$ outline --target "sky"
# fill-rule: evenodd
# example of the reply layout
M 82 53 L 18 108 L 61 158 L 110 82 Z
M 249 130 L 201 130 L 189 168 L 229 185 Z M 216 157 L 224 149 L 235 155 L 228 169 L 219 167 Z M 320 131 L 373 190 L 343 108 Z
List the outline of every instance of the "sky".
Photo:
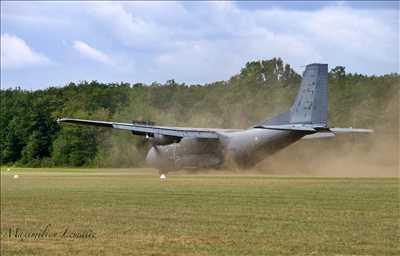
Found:
M 42 2 L 16 1 L 1 1 L 1 85 L 3 89 L 17 86 L 30 90 L 43 89 L 53 86 L 62 86 L 70 82 L 89 81 L 142 83 L 164 82 L 170 79 L 187 84 L 201 84 L 228 79 L 237 73 L 249 61 L 280 57 L 300 74 L 305 65 L 316 62 L 328 63 L 331 69 L 338 65 L 345 66 L 347 72 L 377 75 L 399 72 L 399 2 L 333 2 L 303 2 L 299 1 L 277 2 L 272 1 L 208 2 L 75 2 L 47 1 Z

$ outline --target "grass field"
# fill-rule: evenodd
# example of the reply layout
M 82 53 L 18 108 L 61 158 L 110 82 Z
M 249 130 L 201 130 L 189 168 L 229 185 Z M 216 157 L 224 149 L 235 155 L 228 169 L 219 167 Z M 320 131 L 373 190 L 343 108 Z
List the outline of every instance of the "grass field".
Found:
M 281 177 L 254 175 L 171 175 L 162 183 L 154 170 L 137 169 L 131 170 L 14 170 L 1 172 L 1 255 L 338 255 L 399 255 L 399 178 L 337 178 Z M 32 237 L 35 232 L 42 233 L 42 237 Z M 20 174 L 18 179 L 12 178 L 15 173 Z

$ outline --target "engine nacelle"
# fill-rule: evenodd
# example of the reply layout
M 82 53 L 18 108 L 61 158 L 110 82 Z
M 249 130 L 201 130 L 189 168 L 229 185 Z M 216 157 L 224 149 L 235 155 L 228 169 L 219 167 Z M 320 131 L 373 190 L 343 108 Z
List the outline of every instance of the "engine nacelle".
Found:
M 222 156 L 214 151 L 210 151 L 206 144 L 209 144 L 206 142 L 201 143 L 193 142 L 185 143 L 185 138 L 180 143 L 162 146 L 155 146 L 150 149 L 146 157 L 146 161 L 148 165 L 164 172 L 174 171 L 182 169 L 193 169 L 217 167 L 222 164 L 223 160 Z M 186 142 L 188 142 L 187 138 Z
M 150 141 L 152 145 L 168 145 L 173 143 L 181 141 L 180 140 L 180 138 L 158 134 L 154 134 L 153 137 L 150 137 L 149 140 Z

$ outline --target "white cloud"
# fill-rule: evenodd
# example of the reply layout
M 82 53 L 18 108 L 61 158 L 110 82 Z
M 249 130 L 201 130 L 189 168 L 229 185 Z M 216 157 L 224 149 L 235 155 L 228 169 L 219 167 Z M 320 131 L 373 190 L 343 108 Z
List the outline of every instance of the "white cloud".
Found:
M 91 70 L 92 77 L 143 82 L 162 81 L 173 78 L 180 82 L 191 83 L 202 83 L 225 79 L 239 72 L 247 61 L 280 57 L 301 73 L 304 65 L 313 62 L 326 62 L 331 67 L 338 65 L 345 65 L 347 71 L 368 74 L 383 74 L 398 71 L 399 38 L 398 9 L 388 8 L 358 8 L 346 2 L 301 6 L 297 8 L 290 1 L 282 4 L 229 2 L 119 2 L 78 2 L 54 4 L 50 2 L 32 4 L 28 2 L 3 4 L 1 12 L 2 29 L 10 34 L 23 35 L 24 40 L 47 48 L 51 58 L 63 60 L 62 76 L 67 70 L 77 78 L 69 76 L 64 79 L 86 79 Z M 118 68 L 99 74 L 98 69 L 109 67 L 85 62 L 78 62 L 68 51 L 69 47 L 59 47 L 61 41 L 74 42 L 73 46 L 81 55 L 99 62 L 109 64 L 118 63 Z M 69 21 L 52 26 L 54 20 Z M 35 36 L 41 32 L 44 36 Z M 89 46 L 86 42 L 93 42 Z
M 106 54 L 96 49 L 81 41 L 77 41 L 74 41 L 73 45 L 76 50 L 81 54 L 84 56 L 96 61 L 101 62 L 107 64 L 113 64 L 113 62 L 111 58 Z
M 331 6 L 315 10 L 262 9 L 255 11 L 244 10 L 237 7 L 234 3 L 226 2 L 221 4 L 213 2 L 205 8 L 201 8 L 193 11 L 193 19 L 202 20 L 202 26 L 190 28 L 193 33 L 206 30 L 205 35 L 201 40 L 188 38 L 170 38 L 165 40 L 175 42 L 180 39 L 180 44 L 175 43 L 175 47 L 155 56 L 155 62 L 159 68 L 160 72 L 175 78 L 179 81 L 207 82 L 219 79 L 227 79 L 232 75 L 238 72 L 245 62 L 253 60 L 275 57 L 281 57 L 295 68 L 298 72 L 302 71 L 304 65 L 313 62 L 326 62 L 332 67 L 343 64 L 351 72 L 379 74 L 398 71 L 398 48 L 399 36 L 396 26 L 392 26 L 390 21 L 398 17 L 395 10 L 357 10 L 343 5 Z M 196 51 L 196 47 L 202 50 Z M 199 75 L 201 71 L 203 76 Z
M 327 62 L 330 66 L 345 65 L 350 72 L 368 73 L 380 73 L 394 71 L 399 62 L 392 56 L 397 56 L 398 33 L 392 23 L 387 21 L 396 17 L 394 10 L 387 9 L 377 10 L 355 9 L 341 3 L 311 10 L 286 9 L 280 8 L 243 9 L 231 2 L 182 3 L 177 2 L 159 3 L 120 3 L 100 2 L 86 5 L 88 12 L 103 28 L 102 32 L 134 51 L 147 52 L 149 61 L 142 64 L 147 69 L 157 70 L 156 74 L 149 74 L 150 79 L 163 79 L 174 78 L 180 81 L 201 83 L 228 78 L 239 71 L 246 61 L 276 57 L 281 57 L 300 72 L 305 64 L 312 62 Z
M 13 35 L 5 34 L 1 34 L 1 68 L 4 69 L 23 68 L 21 67 L 40 65 L 47 64 L 51 62 L 47 57 L 40 53 L 36 52 L 27 45 L 25 41 L 18 37 Z
M 115 37 L 126 46 L 143 47 L 152 45 L 158 41 L 166 32 L 160 24 L 157 24 L 151 20 L 145 18 L 140 15 L 136 15 L 126 10 L 121 3 L 97 2 L 88 4 L 88 12 L 100 22 L 102 23 L 104 29 L 109 31 L 111 35 Z

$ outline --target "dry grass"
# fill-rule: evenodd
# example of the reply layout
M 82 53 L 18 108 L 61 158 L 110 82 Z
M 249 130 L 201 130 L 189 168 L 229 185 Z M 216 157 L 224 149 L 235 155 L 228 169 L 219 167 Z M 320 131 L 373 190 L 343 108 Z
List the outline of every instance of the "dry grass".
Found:
M 300 177 L 277 177 L 257 175 L 224 175 L 220 176 L 206 175 L 169 175 L 167 182 L 160 182 L 154 170 L 107 170 L 62 170 L 18 171 L 20 179 L 11 178 L 15 171 L 1 173 L 1 255 L 294 255 L 399 255 L 399 180 L 395 178 L 322 178 Z M 23 239 L 9 237 L 9 228 L 13 233 L 17 227 L 26 232 L 41 231 L 48 223 L 52 232 L 62 232 L 65 228 L 82 233 L 92 229 L 96 238 L 74 239 L 57 238 Z

